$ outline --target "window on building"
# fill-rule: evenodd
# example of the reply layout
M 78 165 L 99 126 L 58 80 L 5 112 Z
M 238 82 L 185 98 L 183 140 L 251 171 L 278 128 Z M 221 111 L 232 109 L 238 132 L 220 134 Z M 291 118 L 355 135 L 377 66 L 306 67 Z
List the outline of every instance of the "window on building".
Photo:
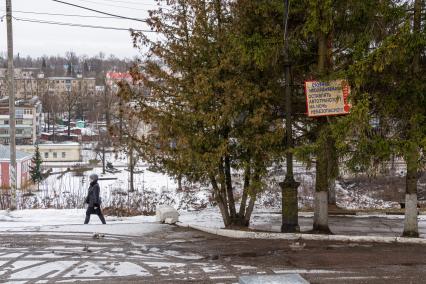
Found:
M 62 158 L 66 158 L 66 152 L 62 152 Z
M 16 122 L 17 125 L 19 125 L 23 124 L 23 119 L 17 119 Z
M 24 114 L 32 114 L 33 112 L 33 110 L 31 109 L 25 109 L 24 112 Z
M 49 158 L 49 153 L 47 152 L 44 153 L 44 158 L 47 158 L 45 159 Z
M 9 120 L 4 120 L 4 124 L 6 125 L 9 125 Z
M 53 152 L 53 158 L 57 158 L 57 153 L 55 152 Z
M 8 129 L 0 129 L 0 134 L 4 134 L 2 135 L 6 134 L 9 134 Z

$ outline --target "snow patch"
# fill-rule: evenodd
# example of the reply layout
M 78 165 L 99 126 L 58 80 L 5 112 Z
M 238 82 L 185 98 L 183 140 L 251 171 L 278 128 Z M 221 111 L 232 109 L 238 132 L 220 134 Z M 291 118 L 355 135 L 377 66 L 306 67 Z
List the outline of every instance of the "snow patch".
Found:
M 65 275 L 65 277 L 94 277 L 129 276 L 152 276 L 147 270 L 140 266 L 130 262 L 109 262 L 103 261 L 101 262 L 85 262 L 74 269 Z

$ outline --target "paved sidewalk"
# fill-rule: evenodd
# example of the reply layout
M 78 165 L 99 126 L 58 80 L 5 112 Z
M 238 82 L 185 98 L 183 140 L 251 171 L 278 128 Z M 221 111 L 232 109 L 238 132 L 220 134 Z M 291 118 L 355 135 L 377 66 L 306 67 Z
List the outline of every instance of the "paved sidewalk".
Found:
M 360 236 L 373 236 L 396 237 L 401 236 L 403 229 L 403 222 L 404 224 L 403 216 L 399 215 L 392 215 L 360 216 L 349 215 L 345 216 L 329 216 L 329 225 L 331 230 L 334 234 Z M 280 232 L 281 226 L 281 216 L 277 214 L 269 216 L 268 223 L 260 221 L 252 227 L 259 230 L 263 230 L 276 232 Z M 313 217 L 299 217 L 299 223 L 302 231 L 308 231 L 312 229 L 313 221 Z M 422 215 L 419 219 L 419 229 L 420 237 L 426 238 L 426 216 Z M 257 222 L 255 218 L 253 222 Z
M 92 234 L 73 232 L 0 232 L 0 283 L 75 283 L 79 281 L 83 283 L 95 282 L 112 283 L 237 283 L 240 275 L 255 275 L 293 273 L 299 274 L 312 283 L 420 283 L 426 276 L 426 246 L 389 244 L 363 244 L 335 242 L 318 242 L 312 241 L 297 243 L 291 241 L 232 239 L 211 235 L 189 229 L 169 226 L 154 233 L 137 236 L 104 235 L 93 239 Z M 144 226 L 147 224 L 131 224 L 131 226 Z
M 366 236 L 400 237 L 403 231 L 404 215 L 391 215 L 377 214 L 375 215 L 356 215 L 334 216 L 329 216 L 329 225 L 332 232 L 337 235 Z M 193 225 L 212 228 L 223 228 L 223 222 L 218 210 L 210 209 L 199 212 L 183 212 L 180 220 L 185 224 Z M 254 212 L 251 221 L 251 228 L 262 231 L 273 232 L 280 232 L 281 226 L 281 215 L 276 212 Z M 302 232 L 307 232 L 313 229 L 313 213 L 309 212 L 301 212 L 299 215 L 299 224 Z M 420 237 L 426 239 L 426 215 L 419 215 L 419 229 Z

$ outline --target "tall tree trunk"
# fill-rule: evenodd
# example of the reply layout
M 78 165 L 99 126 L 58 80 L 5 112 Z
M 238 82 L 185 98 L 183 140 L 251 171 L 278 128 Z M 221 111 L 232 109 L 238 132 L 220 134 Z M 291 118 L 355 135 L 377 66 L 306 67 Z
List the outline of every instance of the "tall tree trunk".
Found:
M 182 174 L 178 174 L 177 180 L 178 184 L 178 191 L 182 191 L 183 190 L 182 185 Z
M 130 179 L 129 190 L 130 192 L 134 192 L 134 164 L 133 149 L 133 145 L 131 144 L 129 148 L 129 167 Z
M 121 98 L 119 98 L 119 141 L 122 142 L 123 136 L 123 102 Z
M 68 129 L 67 127 L 68 138 L 72 135 L 70 135 L 71 133 L 71 124 L 70 126 L 71 120 L 71 111 L 69 108 L 68 113 Z
M 419 237 L 418 226 L 417 193 L 418 171 L 418 161 L 419 155 L 418 151 L 416 147 L 411 146 L 406 155 L 406 163 L 407 167 L 406 180 L 405 211 L 404 227 L 403 236 L 412 237 Z
M 48 116 L 47 123 L 48 127 L 47 130 L 49 134 L 50 131 L 50 111 L 48 111 Z
M 218 166 L 219 180 L 220 187 L 225 203 L 224 203 L 228 209 L 228 200 L 226 188 L 226 183 L 225 172 L 223 164 L 223 159 L 221 158 Z
M 328 224 L 328 169 L 327 154 L 329 145 L 327 140 L 328 132 L 326 128 L 329 127 L 324 123 L 320 129 L 318 148 L 317 156 L 316 161 L 316 177 L 315 190 L 314 213 L 314 218 L 313 231 L 320 233 L 331 233 Z
M 249 203 L 246 209 L 246 214 L 244 216 L 244 226 L 248 227 L 250 223 L 251 216 L 254 209 L 255 202 L 257 198 L 257 196 L 258 195 L 254 194 L 250 197 L 250 199 Z
M 230 156 L 226 155 L 224 159 L 225 163 L 225 173 L 226 187 L 228 198 L 228 204 L 230 212 L 231 218 L 232 219 L 233 219 L 237 218 L 235 202 L 233 191 L 232 180 L 231 171 L 231 167 Z
M 110 98 L 108 95 L 108 87 L 105 83 L 104 96 L 104 109 L 105 119 L 106 123 L 107 131 L 109 131 L 111 125 L 110 122 Z
M 407 166 L 406 181 L 405 213 L 403 236 L 412 237 L 419 237 L 417 214 L 418 216 L 417 205 L 417 195 L 418 167 L 419 151 L 417 147 L 417 143 L 413 141 L 408 149 L 405 157 Z M 424 5 L 423 0 L 415 0 L 414 4 L 413 27 L 413 34 L 421 34 L 421 16 L 423 5 Z M 420 73 L 420 60 L 421 50 L 418 50 L 414 56 L 413 60 L 412 69 L 414 76 Z M 409 127 L 410 138 L 415 139 L 411 133 L 417 131 L 418 124 L 414 118 Z
M 229 226 L 231 222 L 227 206 L 226 198 L 225 197 L 218 185 L 216 179 L 214 175 L 210 174 L 210 181 L 212 185 L 215 199 L 219 207 L 222 217 L 225 227 Z
M 102 173 L 104 174 L 106 173 L 105 168 L 106 170 L 105 163 L 106 158 L 105 160 L 106 153 L 105 146 L 106 145 L 102 145 Z
M 331 233 L 328 224 L 328 196 L 329 168 L 327 160 L 329 155 L 328 147 L 330 147 L 328 139 L 328 129 L 327 120 L 324 118 L 318 118 L 320 126 L 319 128 L 318 145 L 318 149 L 316 161 L 316 181 L 315 188 L 314 211 L 314 218 L 313 231 L 320 233 Z M 318 39 L 318 72 L 320 75 L 324 75 L 326 71 L 328 51 L 327 53 L 328 46 L 327 37 L 323 32 L 319 32 Z
M 245 170 L 244 179 L 243 194 L 241 200 L 239 214 L 238 214 L 240 217 L 245 216 L 246 212 L 247 199 L 249 194 L 250 183 L 251 173 L 251 168 L 249 162 Z
M 328 47 L 327 36 L 323 32 L 319 32 L 318 37 L 318 73 L 323 76 L 326 71 L 327 63 L 328 50 L 327 52 Z
M 328 205 L 336 206 L 336 180 L 332 178 L 331 180 L 330 178 L 329 185 L 328 201 Z
M 260 185 L 260 176 L 258 168 L 255 165 L 255 168 L 252 181 L 252 186 L 253 190 L 250 193 L 250 200 L 248 205 L 244 216 L 243 225 L 248 227 L 250 222 L 251 216 L 253 212 L 255 203 L 257 196 L 258 193 L 260 189 L 259 187 Z
M 328 205 L 336 205 L 336 177 L 337 179 L 339 173 L 338 164 L 337 150 L 336 148 L 335 139 L 334 138 L 329 136 L 327 140 L 328 141 L 327 154 L 328 169 L 327 173 L 328 181 Z
M 56 124 L 56 112 L 54 112 L 53 115 L 53 126 L 52 124 L 53 130 L 53 142 L 56 142 L 56 126 L 55 128 Z
M 415 34 L 419 34 L 423 31 L 421 31 L 421 27 L 422 19 L 421 20 L 423 5 L 424 7 L 424 1 L 422 0 L 415 0 L 414 5 L 413 26 L 413 33 Z M 420 69 L 420 59 L 422 50 L 418 50 L 415 54 L 413 60 L 412 69 L 413 67 L 413 73 L 419 73 Z

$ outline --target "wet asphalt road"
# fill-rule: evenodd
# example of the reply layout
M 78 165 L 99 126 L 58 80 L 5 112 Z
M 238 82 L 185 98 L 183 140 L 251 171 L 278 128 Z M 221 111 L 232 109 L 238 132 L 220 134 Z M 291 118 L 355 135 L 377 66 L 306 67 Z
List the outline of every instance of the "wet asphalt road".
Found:
M 237 283 L 240 275 L 252 275 L 298 273 L 311 283 L 426 283 L 426 246 L 386 244 L 354 244 L 330 242 L 314 242 L 296 243 L 285 241 L 239 240 L 214 236 L 192 230 L 170 226 L 169 229 L 139 237 L 112 235 L 98 236 L 94 239 L 92 234 L 85 233 L 37 232 L 10 232 L 0 233 L 0 283 L 87 283 L 91 282 L 114 283 Z

